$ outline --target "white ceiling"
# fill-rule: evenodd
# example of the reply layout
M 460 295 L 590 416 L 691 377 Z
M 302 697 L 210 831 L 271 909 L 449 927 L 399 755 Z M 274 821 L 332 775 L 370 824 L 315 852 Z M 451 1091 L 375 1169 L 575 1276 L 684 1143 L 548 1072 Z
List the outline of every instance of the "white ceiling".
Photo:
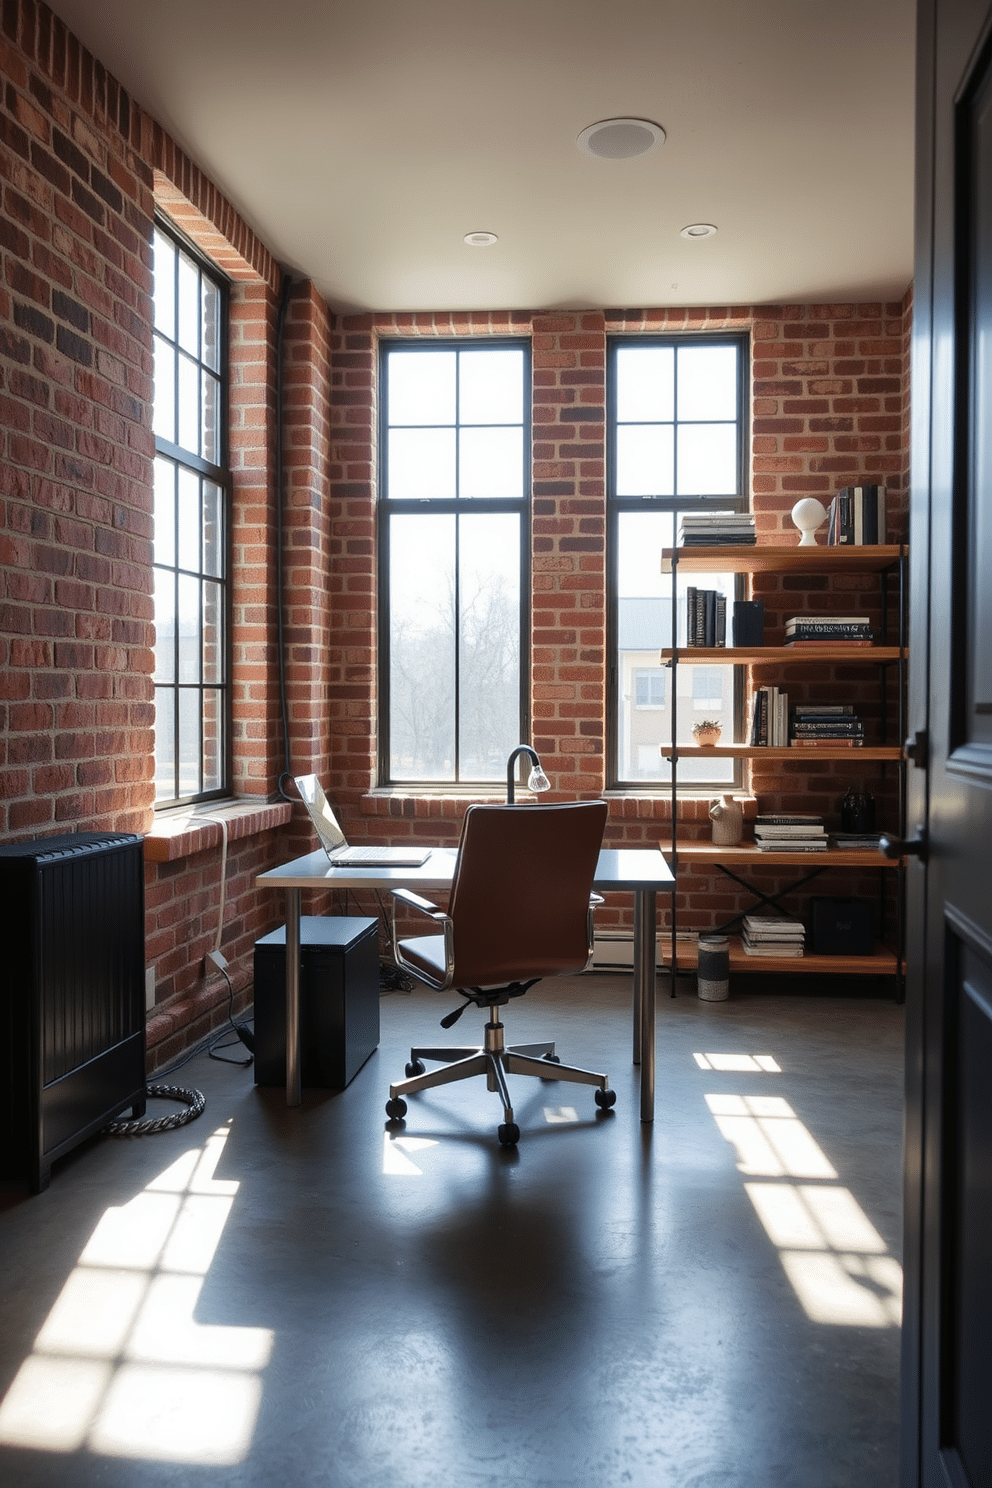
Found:
M 228 195 L 288 270 L 308 276 L 337 311 L 748 304 L 899 298 L 912 277 L 914 0 L 489 0 L 47 0 L 55 12 Z M 581 152 L 574 142 L 584 126 L 615 115 L 649 119 L 665 127 L 668 141 L 640 158 L 610 163 Z M 694 242 L 679 237 L 683 226 L 700 221 L 718 225 L 716 237 Z M 473 230 L 499 234 L 494 247 L 469 248 L 462 237 Z

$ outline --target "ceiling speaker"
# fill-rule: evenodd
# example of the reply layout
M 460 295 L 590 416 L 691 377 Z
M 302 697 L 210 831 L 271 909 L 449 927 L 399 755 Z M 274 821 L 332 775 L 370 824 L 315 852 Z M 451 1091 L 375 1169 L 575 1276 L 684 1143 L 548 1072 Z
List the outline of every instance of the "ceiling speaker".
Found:
M 601 159 L 616 160 L 632 158 L 644 154 L 665 140 L 665 130 L 649 120 L 618 118 L 601 121 L 587 127 L 577 136 L 577 144 L 579 148 Z

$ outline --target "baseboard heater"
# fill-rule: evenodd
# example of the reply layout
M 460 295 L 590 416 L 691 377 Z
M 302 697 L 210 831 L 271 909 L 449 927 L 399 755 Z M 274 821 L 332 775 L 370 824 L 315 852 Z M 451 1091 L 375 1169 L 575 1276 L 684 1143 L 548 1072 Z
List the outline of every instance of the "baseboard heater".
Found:
M 5 954 L 0 979 L 0 1035 L 3 1039 L 0 1172 L 25 1177 L 36 1194 L 48 1185 L 52 1163 L 130 1107 L 135 1117 L 144 1113 L 146 1088 L 144 982 L 144 877 L 142 839 L 132 834 L 81 833 L 0 846 L 0 916 Z
M 595 936 L 593 958 L 589 970 L 605 970 L 632 969 L 634 962 L 634 945 L 632 935 L 606 933 Z M 670 932 L 664 929 L 656 936 L 656 971 L 667 970 L 667 953 L 670 947 Z M 678 932 L 678 941 L 696 941 L 696 932 Z

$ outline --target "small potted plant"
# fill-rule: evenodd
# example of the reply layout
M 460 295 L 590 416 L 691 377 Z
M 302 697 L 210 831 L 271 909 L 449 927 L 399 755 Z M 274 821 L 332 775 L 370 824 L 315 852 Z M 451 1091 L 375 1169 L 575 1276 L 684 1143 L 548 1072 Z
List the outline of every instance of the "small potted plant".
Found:
M 721 736 L 722 726 L 719 721 L 701 720 L 694 725 L 692 731 L 695 743 L 701 747 L 711 747 L 718 744 Z

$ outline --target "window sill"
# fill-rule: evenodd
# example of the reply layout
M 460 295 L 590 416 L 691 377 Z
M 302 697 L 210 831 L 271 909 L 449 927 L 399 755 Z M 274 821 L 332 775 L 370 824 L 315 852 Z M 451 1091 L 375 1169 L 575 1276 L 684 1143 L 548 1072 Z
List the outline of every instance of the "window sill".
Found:
M 221 844 L 223 835 L 222 821 L 226 826 L 228 841 L 233 842 L 288 824 L 293 808 L 290 802 L 269 802 L 243 799 L 164 813 L 157 817 L 154 825 L 144 837 L 144 858 L 146 862 L 166 863 L 186 858 Z

